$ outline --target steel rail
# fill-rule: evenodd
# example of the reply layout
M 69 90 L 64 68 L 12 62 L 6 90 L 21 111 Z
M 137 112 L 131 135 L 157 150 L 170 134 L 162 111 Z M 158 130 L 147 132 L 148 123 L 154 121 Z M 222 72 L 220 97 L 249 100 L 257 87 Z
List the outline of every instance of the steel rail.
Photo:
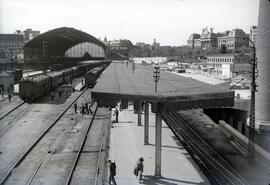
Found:
M 5 132 L 6 134 L 7 129 L 12 125 L 14 124 L 10 124 L 13 122 L 17 119 L 21 117 L 21 115 L 22 117 L 24 113 L 28 110 L 29 110 L 30 104 L 29 104 L 27 108 L 23 110 L 17 115 L 16 116 L 16 117 L 12 119 L 12 120 L 7 123 L 3 124 L 5 125 L 4 128 L 0 128 L 0 138 Z M 18 108 L 17 106 L 17 108 L 16 111 Z
M 102 152 L 103 143 L 105 136 L 105 125 L 107 124 L 104 124 L 103 127 L 102 135 L 99 151 L 98 163 L 97 165 L 95 177 L 95 181 L 94 185 L 98 185 L 98 177 L 100 170 L 100 164 Z
M 42 165 L 45 159 L 46 159 L 47 153 L 49 153 L 53 147 L 54 143 L 53 141 L 50 146 L 46 152 L 44 152 L 44 155 L 43 155 L 41 160 L 40 161 L 33 174 L 29 180 L 27 184 L 28 185 L 30 185 L 32 182 L 34 178 L 38 172 Z M 74 102 L 73 103 L 74 105 Z
M 188 137 L 184 135 L 187 135 L 182 131 L 181 131 L 176 128 L 176 123 L 173 127 L 171 124 L 171 123 L 166 122 L 168 126 L 179 140 L 183 142 L 182 140 L 184 140 L 186 145 L 185 148 L 192 153 L 197 155 L 197 156 L 201 154 L 201 153 L 196 147 L 192 147 L 192 143 L 185 137 Z M 214 183 L 212 184 L 217 184 L 222 185 L 222 183 L 216 176 L 206 163 L 204 160 L 203 162 L 200 158 L 200 162 L 204 165 L 203 166 L 207 171 L 210 175 L 211 178 L 214 178 L 210 181 Z M 174 122 L 174 121 L 169 115 L 163 114 L 164 118 L 165 117 L 172 122 Z M 195 159 L 193 155 L 191 155 L 194 159 Z
M 21 106 L 26 103 L 25 101 L 21 103 L 14 108 L 7 112 L 7 113 L 0 117 L 0 121 L 1 120 L 7 116 Z
M 186 127 L 201 140 L 208 149 L 211 150 L 212 154 L 214 154 L 218 159 L 220 161 L 224 164 L 222 165 L 221 163 L 221 165 L 230 175 L 235 176 L 239 176 L 234 178 L 240 179 L 239 180 L 239 182 L 245 182 L 245 183 L 243 184 L 247 184 L 247 182 L 244 181 L 246 180 L 233 168 L 232 167 L 228 162 L 224 160 L 225 159 L 213 149 L 209 144 L 205 142 L 203 138 L 195 131 L 194 130 L 191 126 L 186 123 L 185 121 L 179 114 L 175 113 L 174 114 L 179 118 L 177 119 L 181 119 L 182 121 L 181 123 L 185 125 L 185 127 Z M 216 161 L 219 163 L 221 162 Z M 223 166 L 226 165 L 226 167 Z M 235 174 L 232 174 L 233 173 Z
M 87 137 L 88 134 L 95 118 L 96 113 L 98 108 L 98 105 L 97 105 L 92 117 L 92 118 L 89 125 L 88 126 L 87 130 L 86 130 L 82 141 L 80 145 L 80 147 L 78 151 L 74 162 L 68 176 L 67 180 L 65 184 L 68 185 L 70 185 L 73 175 L 73 174 L 75 170 L 80 157 L 82 151 L 84 147 Z
M 178 114 L 174 113 L 174 118 L 178 120 L 175 120 L 172 118 L 161 108 L 162 114 L 171 120 L 171 121 L 168 125 L 172 124 L 173 121 L 174 127 L 174 128 L 185 140 L 197 155 L 204 159 L 206 161 L 201 161 L 203 162 L 207 161 L 215 170 L 215 176 L 219 175 L 219 178 L 225 180 L 229 181 L 230 184 L 246 184 L 242 182 L 245 180 L 218 154 L 189 126 L 185 123 L 182 117 L 180 121 L 180 119 Z M 175 122 L 179 120 L 182 124 L 182 128 L 179 128 L 181 125 Z M 189 136 L 192 134 L 187 134 L 187 132 L 190 132 L 196 136 L 193 137 Z M 230 170 L 234 172 L 234 174 L 231 173 Z M 220 183 L 218 184 L 224 184 L 224 182 Z M 201 145 L 199 144 L 197 143 L 201 143 Z M 221 162 L 223 163 L 225 164 L 221 164 Z
M 78 99 L 87 89 L 85 89 L 80 93 L 78 97 L 77 96 L 73 102 L 65 109 L 55 121 L 50 125 L 45 130 L 33 143 L 19 158 L 5 174 L 4 177 L 1 177 L 0 185 L 1 185 L 5 184 L 8 179 L 12 173 L 13 169 L 20 165 L 21 163 L 26 157 L 33 149 L 39 142 L 50 130 L 63 116 L 68 110 Z

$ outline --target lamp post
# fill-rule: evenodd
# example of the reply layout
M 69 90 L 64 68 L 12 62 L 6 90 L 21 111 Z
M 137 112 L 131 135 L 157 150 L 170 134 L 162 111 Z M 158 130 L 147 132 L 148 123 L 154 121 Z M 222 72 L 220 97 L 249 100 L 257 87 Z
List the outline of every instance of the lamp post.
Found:
M 158 64 L 155 64 L 154 69 L 154 76 L 153 74 L 155 85 L 155 92 L 157 92 L 157 84 L 159 80 L 160 74 L 160 68 Z
M 14 55 L 12 49 L 10 49 L 9 52 L 9 57 L 11 64 L 11 69 L 13 72 L 14 66 L 13 67 L 14 64 Z

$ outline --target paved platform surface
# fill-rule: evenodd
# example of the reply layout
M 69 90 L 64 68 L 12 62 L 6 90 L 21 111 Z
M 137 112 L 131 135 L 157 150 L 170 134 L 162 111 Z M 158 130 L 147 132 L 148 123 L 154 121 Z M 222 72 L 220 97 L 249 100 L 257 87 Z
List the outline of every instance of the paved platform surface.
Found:
M 164 122 L 162 126 L 162 178 L 154 178 L 155 164 L 155 129 L 154 125 L 155 121 L 153 112 L 149 114 L 149 126 L 150 124 L 149 133 L 150 137 L 149 138 L 150 145 L 144 145 L 143 126 L 137 126 L 137 114 L 133 114 L 133 110 L 130 106 L 128 110 L 119 111 L 119 123 L 113 123 L 113 128 L 111 129 L 110 152 L 110 159 L 115 161 L 117 167 L 115 180 L 116 178 L 117 185 L 135 185 L 140 183 L 133 174 L 133 169 L 139 157 L 144 157 L 144 176 L 142 184 L 153 185 L 165 185 L 196 184 L 205 185 L 210 183 L 188 153 L 177 140 Z

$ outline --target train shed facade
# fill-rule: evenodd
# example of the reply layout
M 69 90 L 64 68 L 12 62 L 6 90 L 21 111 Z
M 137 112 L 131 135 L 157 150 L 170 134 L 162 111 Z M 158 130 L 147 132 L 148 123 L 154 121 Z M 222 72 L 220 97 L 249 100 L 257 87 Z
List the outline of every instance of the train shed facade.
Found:
M 76 61 L 85 60 L 99 60 L 105 59 L 106 55 L 106 46 L 103 42 L 91 35 L 82 31 L 73 28 L 65 27 L 61 27 L 44 33 L 33 39 L 25 44 L 24 49 L 24 59 L 25 63 L 58 63 L 70 61 L 72 62 Z

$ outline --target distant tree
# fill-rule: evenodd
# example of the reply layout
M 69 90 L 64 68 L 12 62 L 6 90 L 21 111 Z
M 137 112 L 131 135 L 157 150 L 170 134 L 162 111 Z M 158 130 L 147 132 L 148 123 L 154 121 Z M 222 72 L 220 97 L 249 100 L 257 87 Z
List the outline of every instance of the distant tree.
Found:
M 197 59 L 201 56 L 203 55 L 203 51 L 200 49 L 194 49 L 192 52 L 192 57 L 193 59 Z
M 208 48 L 208 49 L 204 51 L 204 53 L 206 56 L 209 55 L 218 54 L 220 52 L 219 49 L 218 49 L 214 47 L 212 47 Z
M 244 46 L 243 46 L 239 48 L 235 50 L 234 49 L 234 53 L 241 53 L 248 54 L 252 54 L 253 50 L 252 47 Z

